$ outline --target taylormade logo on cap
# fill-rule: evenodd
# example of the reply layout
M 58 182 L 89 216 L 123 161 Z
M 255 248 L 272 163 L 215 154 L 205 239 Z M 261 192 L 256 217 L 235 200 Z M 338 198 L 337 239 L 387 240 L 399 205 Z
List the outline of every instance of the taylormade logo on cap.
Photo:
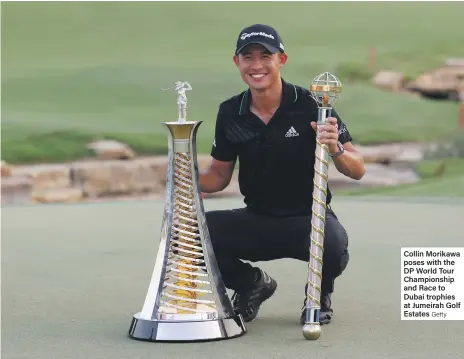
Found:
M 243 33 L 240 38 L 242 40 L 244 40 L 249 37 L 254 36 L 263 36 L 267 37 L 271 39 L 275 39 L 273 35 L 263 32 L 252 32 L 250 33 Z
M 283 42 L 276 30 L 270 26 L 261 24 L 255 24 L 242 29 L 239 33 L 236 44 L 235 51 L 236 56 L 244 49 L 249 45 L 255 43 L 262 45 L 267 50 L 271 53 L 275 53 L 279 51 L 284 52 Z

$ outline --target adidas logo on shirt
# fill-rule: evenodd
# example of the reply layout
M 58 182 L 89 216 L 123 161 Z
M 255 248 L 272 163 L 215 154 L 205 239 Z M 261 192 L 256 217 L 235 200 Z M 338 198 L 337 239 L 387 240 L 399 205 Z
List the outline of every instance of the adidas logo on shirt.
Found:
M 285 137 L 295 137 L 299 136 L 299 133 L 295 130 L 293 126 L 286 132 Z

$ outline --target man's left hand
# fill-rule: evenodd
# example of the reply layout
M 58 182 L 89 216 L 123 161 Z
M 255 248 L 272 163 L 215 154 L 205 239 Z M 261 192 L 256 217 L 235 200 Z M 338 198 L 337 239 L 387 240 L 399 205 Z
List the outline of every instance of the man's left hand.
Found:
M 338 144 L 338 140 L 339 136 L 338 129 L 337 119 L 333 117 L 329 117 L 324 125 L 317 125 L 316 122 L 311 122 L 311 125 L 318 135 L 318 140 L 323 144 L 328 145 L 329 153 L 334 154 L 339 151 Z

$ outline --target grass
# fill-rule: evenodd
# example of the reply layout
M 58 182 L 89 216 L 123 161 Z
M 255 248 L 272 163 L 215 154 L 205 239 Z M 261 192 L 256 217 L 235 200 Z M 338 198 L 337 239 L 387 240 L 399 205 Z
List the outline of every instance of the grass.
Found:
M 4 140 L 2 144 L 8 150 L 6 158 L 14 158 L 16 162 L 23 163 L 54 162 L 60 162 L 75 158 L 93 157 L 94 153 L 86 148 L 88 143 L 95 140 L 110 139 L 114 139 L 126 143 L 130 143 L 135 152 L 139 155 L 160 154 L 167 154 L 168 149 L 163 142 L 167 139 L 160 134 L 156 134 L 110 133 L 100 136 L 94 134 L 81 132 L 63 131 L 58 132 L 54 132 L 31 135 L 25 140 L 21 141 L 17 141 L 9 139 Z
M 216 112 L 220 102 L 245 88 L 231 60 L 234 44 L 240 28 L 258 22 L 274 24 L 282 35 L 290 59 L 283 71 L 283 78 L 306 87 L 319 72 L 333 71 L 346 86 L 337 109 L 347 123 L 356 142 L 364 144 L 403 141 L 431 141 L 445 137 L 455 130 L 457 123 L 458 105 L 453 103 L 436 102 L 376 90 L 369 85 L 370 71 L 367 67 L 369 47 L 375 45 L 377 50 L 377 68 L 393 68 L 413 77 L 425 70 L 442 65 L 447 57 L 463 57 L 462 35 L 464 27 L 461 17 L 464 7 L 462 3 L 374 3 L 292 2 L 286 3 L 200 2 L 185 3 L 151 2 L 54 2 L 24 3 L 2 3 L 2 159 L 11 162 L 32 162 L 48 160 L 70 160 L 84 155 L 86 141 L 101 137 L 121 139 L 144 153 L 158 153 L 167 151 L 166 133 L 160 122 L 176 120 L 175 94 L 159 90 L 179 79 L 190 81 L 194 90 L 189 93 L 189 119 L 204 121 L 198 132 L 198 152 L 209 152 L 213 136 Z M 325 19 L 324 13 L 330 13 L 328 25 Z M 354 71 L 358 79 L 352 83 Z
M 341 191 L 336 195 L 347 196 L 384 195 L 393 196 L 418 196 L 435 197 L 439 196 L 454 197 L 464 197 L 464 158 L 449 158 L 440 160 L 426 160 L 419 163 L 416 169 L 421 178 L 420 182 L 413 184 L 408 184 L 376 188 L 366 188 L 345 191 Z

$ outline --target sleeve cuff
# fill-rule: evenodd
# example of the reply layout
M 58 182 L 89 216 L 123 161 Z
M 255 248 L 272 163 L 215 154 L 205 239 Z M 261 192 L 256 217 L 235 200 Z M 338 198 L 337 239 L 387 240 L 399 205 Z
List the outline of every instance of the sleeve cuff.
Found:
M 213 151 L 212 153 L 211 151 L 211 156 L 215 159 L 219 161 L 229 162 L 231 161 L 235 161 L 237 156 L 233 155 L 220 154 L 218 153 Z

